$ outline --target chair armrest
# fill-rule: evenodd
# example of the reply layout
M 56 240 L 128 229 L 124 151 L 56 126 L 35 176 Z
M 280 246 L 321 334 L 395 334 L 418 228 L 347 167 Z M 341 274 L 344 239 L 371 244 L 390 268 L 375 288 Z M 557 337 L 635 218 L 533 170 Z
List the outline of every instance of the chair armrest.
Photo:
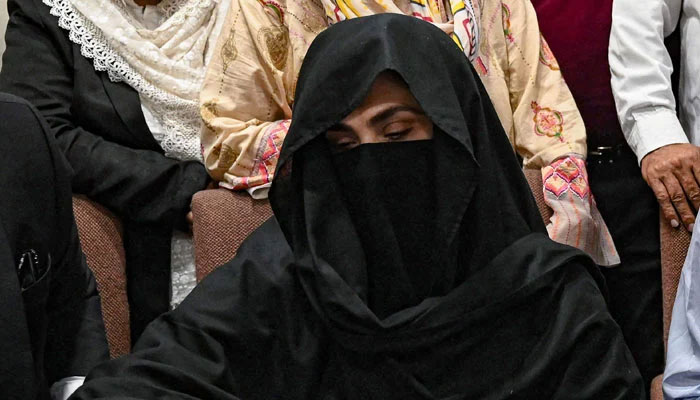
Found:
M 664 400 L 662 388 L 662 384 L 663 376 L 662 374 L 657 376 L 652 380 L 650 392 L 650 400 Z
M 122 237 L 122 228 L 118 219 L 106 209 L 82 196 L 73 196 L 73 207 L 82 248 L 88 265 L 95 276 L 101 300 L 101 305 L 111 357 L 114 358 L 129 353 L 131 345 L 129 323 L 129 311 L 126 287 L 126 262 Z
M 217 267 L 225 263 L 234 257 L 239 247 L 246 237 L 272 216 L 272 211 L 268 200 L 255 200 L 245 192 L 235 192 L 225 189 L 212 189 L 198 192 L 193 196 L 192 203 L 196 271 L 198 282 Z
M 548 224 L 553 213 L 552 209 L 545 203 L 541 170 L 532 168 L 524 168 L 523 171 L 539 210 L 545 224 L 546 225 Z

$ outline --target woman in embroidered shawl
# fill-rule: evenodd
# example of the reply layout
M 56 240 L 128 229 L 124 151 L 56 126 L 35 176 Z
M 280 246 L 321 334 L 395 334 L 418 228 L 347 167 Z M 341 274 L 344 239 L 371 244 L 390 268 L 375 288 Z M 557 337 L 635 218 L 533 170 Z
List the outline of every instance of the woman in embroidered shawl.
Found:
M 186 220 L 192 195 L 206 187 L 209 179 L 201 161 L 199 93 L 208 63 L 226 14 L 228 1 L 202 0 L 8 0 L 10 19 L 6 35 L 7 44 L 0 81 L 2 90 L 24 97 L 34 104 L 47 119 L 73 170 L 73 191 L 87 196 L 114 211 L 123 223 L 132 334 L 134 341 L 149 321 L 170 308 L 171 266 L 173 270 L 173 304 L 178 303 L 194 283 L 194 262 L 191 243 Z
M 638 400 L 644 397 L 641 379 L 617 326 L 608 313 L 599 287 L 600 271 L 582 251 L 550 241 L 516 158 L 478 76 L 448 36 L 429 23 L 404 15 L 386 14 L 341 22 L 316 37 L 301 68 L 293 120 L 280 155 L 280 168 L 269 195 L 275 215 L 247 239 L 234 260 L 212 272 L 177 309 L 159 318 L 147 329 L 131 355 L 97 366 L 74 399 L 191 399 L 575 399 Z
M 492 100 L 507 135 L 526 167 L 542 169 L 545 199 L 554 212 L 547 229 L 553 239 L 582 249 L 592 255 L 599 265 L 616 265 L 619 259 L 606 226 L 596 208 L 588 186 L 584 157 L 586 153 L 585 127 L 571 95 L 560 73 L 555 59 L 539 32 L 535 14 L 528 0 L 485 1 L 457 0 L 380 1 L 334 0 L 262 0 L 233 2 L 213 60 L 209 68 L 200 99 L 205 127 L 202 134 L 205 164 L 211 176 L 223 186 L 236 190 L 246 189 L 255 197 L 264 197 L 274 172 L 281 145 L 292 118 L 292 103 L 299 67 L 311 39 L 327 25 L 343 20 L 385 12 L 412 15 L 433 23 L 451 36 L 475 67 Z

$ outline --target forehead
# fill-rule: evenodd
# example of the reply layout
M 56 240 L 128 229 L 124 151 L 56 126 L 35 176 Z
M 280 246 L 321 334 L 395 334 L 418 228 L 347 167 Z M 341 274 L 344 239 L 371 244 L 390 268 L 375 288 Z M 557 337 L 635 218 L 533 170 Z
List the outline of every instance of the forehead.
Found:
M 411 106 L 417 109 L 422 110 L 420 106 L 407 85 L 399 75 L 394 72 L 388 71 L 380 74 L 376 79 L 371 87 L 369 92 L 361 104 L 351 115 L 386 104 L 401 104 Z

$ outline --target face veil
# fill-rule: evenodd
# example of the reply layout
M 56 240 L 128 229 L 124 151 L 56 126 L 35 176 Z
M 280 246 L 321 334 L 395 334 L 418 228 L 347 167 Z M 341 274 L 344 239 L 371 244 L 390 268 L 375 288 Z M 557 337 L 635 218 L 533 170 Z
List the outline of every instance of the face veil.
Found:
M 385 14 L 349 21 L 333 26 L 318 37 L 309 49 L 297 85 L 293 122 L 284 144 L 271 195 L 271 202 L 277 218 L 298 260 L 300 271 L 320 305 L 333 298 L 346 308 L 348 298 L 370 303 L 369 287 L 382 287 L 386 298 L 408 297 L 412 299 L 400 303 L 414 305 L 428 297 L 445 295 L 517 240 L 533 232 L 546 232 L 512 149 L 477 75 L 449 37 L 429 24 L 393 14 Z M 326 130 L 344 118 L 363 101 L 378 75 L 390 70 L 403 80 L 435 127 L 431 158 L 431 190 L 435 199 L 428 213 L 434 219 L 429 264 L 424 268 L 432 271 L 429 288 L 418 292 L 400 289 L 411 284 L 400 277 L 380 283 L 369 279 L 367 253 L 378 254 L 363 244 L 343 195 L 343 189 L 324 138 Z M 350 315 L 376 322 L 377 317 L 357 303 Z M 383 251 L 382 259 L 401 260 L 400 244 Z M 399 305 L 384 307 L 383 318 L 391 311 L 400 311 Z

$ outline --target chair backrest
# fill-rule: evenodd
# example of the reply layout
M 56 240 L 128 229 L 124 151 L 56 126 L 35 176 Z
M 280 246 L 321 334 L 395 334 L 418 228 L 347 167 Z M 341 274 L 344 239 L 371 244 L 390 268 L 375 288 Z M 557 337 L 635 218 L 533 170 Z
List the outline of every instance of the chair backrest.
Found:
M 663 329 L 664 345 L 667 349 L 668 336 L 675 299 L 680 277 L 690 243 L 691 234 L 687 230 L 680 228 L 672 228 L 663 216 L 660 210 L 660 242 L 661 264 L 662 303 L 663 307 Z M 662 385 L 663 375 L 659 375 L 652 380 L 650 396 L 651 400 L 663 400 L 663 396 Z
M 540 169 L 524 168 L 523 171 L 537 204 L 539 210 L 545 224 L 548 224 L 552 215 L 552 211 L 545 202 L 544 197 L 542 175 Z
M 129 353 L 130 345 L 129 311 L 126 288 L 125 256 L 122 235 L 121 225 L 117 218 L 103 207 L 82 196 L 73 196 L 73 207 L 82 248 L 88 265 L 95 276 L 100 294 L 102 310 L 111 357 L 116 357 Z
M 234 192 L 224 189 L 203 190 L 195 194 L 192 199 L 193 227 L 197 281 L 200 281 L 217 267 L 225 263 L 234 257 L 239 247 L 246 237 L 273 215 L 271 208 L 268 200 L 255 200 L 245 192 Z
M 681 272 L 683 267 L 690 243 L 691 234 L 687 230 L 680 228 L 672 228 L 660 211 L 660 231 L 662 288 L 663 310 L 664 344 L 667 342 L 672 313 Z

